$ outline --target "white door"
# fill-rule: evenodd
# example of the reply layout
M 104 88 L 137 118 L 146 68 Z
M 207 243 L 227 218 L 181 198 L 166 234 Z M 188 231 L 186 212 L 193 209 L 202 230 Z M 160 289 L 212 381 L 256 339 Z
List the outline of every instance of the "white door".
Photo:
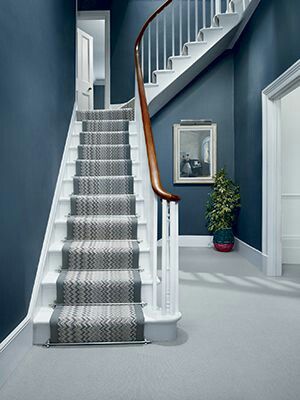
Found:
M 85 32 L 80 29 L 77 29 L 77 75 L 76 84 L 77 98 L 78 110 L 92 110 L 94 107 L 93 96 L 94 98 L 93 87 L 94 80 L 93 61 L 93 37 L 89 35 Z

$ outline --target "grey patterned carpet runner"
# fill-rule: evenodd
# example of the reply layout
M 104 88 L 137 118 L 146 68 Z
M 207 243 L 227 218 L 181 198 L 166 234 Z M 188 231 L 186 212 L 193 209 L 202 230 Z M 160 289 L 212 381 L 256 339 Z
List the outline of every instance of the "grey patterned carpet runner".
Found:
M 62 268 L 56 284 L 57 292 L 56 306 L 52 315 L 50 323 L 51 336 L 50 342 L 68 344 L 110 342 L 132 342 L 144 340 L 144 320 L 141 302 L 141 282 L 139 270 L 139 248 L 137 237 L 136 199 L 133 190 L 132 163 L 130 157 L 129 134 L 128 135 L 129 120 L 133 119 L 133 109 L 123 109 L 121 110 L 101 110 L 78 112 L 76 117 L 83 123 L 83 131 L 80 135 L 80 142 L 76 164 L 76 175 L 74 179 L 74 191 L 70 199 L 71 206 L 70 215 L 67 220 L 67 238 L 62 251 Z

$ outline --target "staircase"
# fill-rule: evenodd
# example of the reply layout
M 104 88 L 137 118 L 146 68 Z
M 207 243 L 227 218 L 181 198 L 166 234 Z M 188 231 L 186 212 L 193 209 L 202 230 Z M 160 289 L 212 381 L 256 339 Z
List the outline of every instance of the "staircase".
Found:
M 32 302 L 34 309 L 33 327 L 35 344 L 60 345 L 123 343 L 146 343 L 150 341 L 175 339 L 177 322 L 181 318 L 178 295 L 178 209 L 179 197 L 166 191 L 161 184 L 151 126 L 150 117 L 166 103 L 219 55 L 233 44 L 260 0 L 193 0 L 167 0 L 146 22 L 136 42 L 136 96 L 124 105 L 117 105 L 108 110 L 77 111 L 77 120 L 70 129 L 62 164 L 61 179 L 58 183 L 42 254 Z M 158 210 L 161 205 L 161 257 L 158 263 Z
M 148 233 L 142 186 L 142 178 L 139 166 L 138 138 L 135 129 L 132 109 L 79 112 L 66 149 L 67 160 L 65 164 L 59 197 L 40 283 L 34 318 L 34 344 L 63 345 L 93 343 L 145 343 L 150 340 L 168 340 L 173 338 L 178 317 L 163 316 L 159 311 L 151 309 L 153 290 L 153 284 Z

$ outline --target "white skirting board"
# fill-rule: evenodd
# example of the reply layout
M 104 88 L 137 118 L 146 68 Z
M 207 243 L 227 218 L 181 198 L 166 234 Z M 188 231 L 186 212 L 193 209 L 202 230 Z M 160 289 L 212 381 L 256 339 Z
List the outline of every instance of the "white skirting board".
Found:
M 212 236 L 208 235 L 179 235 L 179 247 L 211 247 L 212 245 Z M 158 246 L 161 246 L 161 239 L 159 239 L 158 242 Z
M 256 249 L 239 239 L 235 237 L 235 244 L 234 251 L 236 251 L 243 257 L 261 271 L 265 273 L 265 269 L 267 256 L 260 251 Z M 179 247 L 183 248 L 186 247 L 213 247 L 213 237 L 209 235 L 179 235 Z M 158 242 L 158 246 L 161 246 L 161 238 Z
M 265 273 L 266 271 L 266 264 L 267 256 L 260 251 L 254 248 L 241 240 L 237 238 L 235 238 L 235 250 L 243 257 L 256 267 L 262 272 Z
M 39 290 L 47 252 L 48 251 L 50 235 L 53 227 L 55 213 L 57 208 L 63 173 L 67 162 L 67 157 L 72 133 L 73 133 L 76 115 L 76 104 L 74 104 L 73 110 L 66 139 L 65 147 L 63 153 L 55 190 L 44 239 L 36 274 L 35 280 L 28 312 L 26 317 L 24 319 L 0 344 L 0 388 L 9 376 L 17 366 L 20 361 L 33 344 L 33 331 L 32 322 L 34 310 L 36 303 Z
M 31 318 L 27 317 L 8 335 L 4 341 L 0 343 L 0 387 L 2 386 L 17 366 L 21 360 L 30 349 L 32 347 L 33 339 L 32 340 L 33 332 Z

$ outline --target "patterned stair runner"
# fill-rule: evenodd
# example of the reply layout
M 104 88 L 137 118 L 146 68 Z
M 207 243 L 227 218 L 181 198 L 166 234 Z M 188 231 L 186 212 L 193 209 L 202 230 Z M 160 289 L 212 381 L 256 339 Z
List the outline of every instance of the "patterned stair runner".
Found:
M 136 198 L 133 191 L 132 163 L 130 157 L 129 135 L 128 131 L 129 121 L 133 119 L 133 109 L 124 109 L 120 110 L 101 110 L 78 112 L 77 119 L 82 121 L 83 129 L 80 135 L 80 142 L 76 164 L 76 175 L 74 179 L 74 192 L 71 196 L 71 206 L 70 215 L 67 220 L 67 240 L 62 249 L 62 270 L 56 283 L 57 293 L 56 306 L 50 321 L 51 343 L 66 343 L 132 342 L 144 340 L 144 318 L 141 304 L 141 282 L 139 270 L 139 248 L 137 236 Z

